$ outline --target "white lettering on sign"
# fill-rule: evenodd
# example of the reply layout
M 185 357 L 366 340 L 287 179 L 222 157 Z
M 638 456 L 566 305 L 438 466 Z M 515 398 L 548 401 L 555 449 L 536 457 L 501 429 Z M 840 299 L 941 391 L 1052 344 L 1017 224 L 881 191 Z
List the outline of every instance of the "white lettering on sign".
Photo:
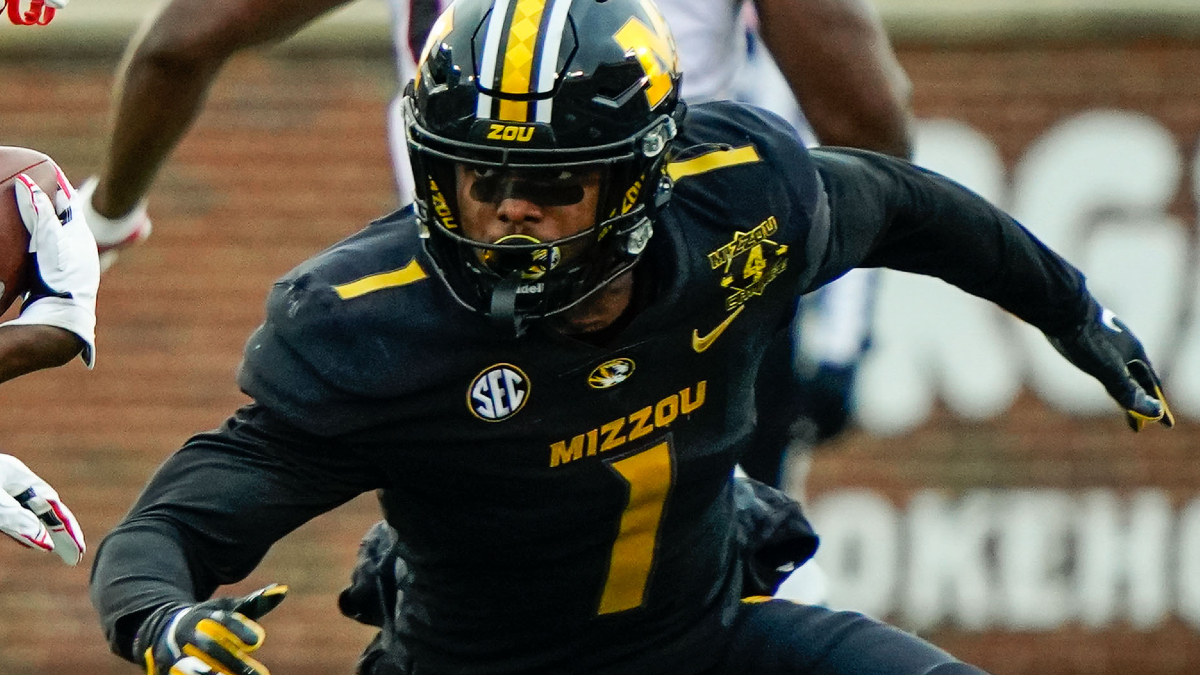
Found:
M 1175 511 L 1165 491 L 1153 488 L 1122 492 L 1104 489 L 1072 491 L 1054 489 L 972 490 L 954 498 L 936 490 L 918 491 L 901 507 L 872 490 L 856 488 L 829 492 L 814 500 L 809 512 L 822 542 L 816 558 L 828 581 L 830 606 L 890 617 L 913 631 L 949 624 L 967 630 L 1052 631 L 1074 622 L 1098 629 L 1120 624 L 1144 631 L 1158 629 L 1174 615 L 1200 631 L 1200 521 L 1200 496 Z
M 951 177 L 1013 213 L 1031 231 L 1086 272 L 1092 292 L 1135 330 L 1167 383 L 1176 415 L 1200 418 L 1200 272 L 1187 266 L 1196 252 L 1186 224 L 1167 212 L 1183 187 L 1184 157 L 1176 141 L 1159 121 L 1144 114 L 1121 111 L 1091 111 L 1064 120 L 1035 141 L 1016 164 L 1006 185 L 1004 165 L 992 140 L 958 121 L 926 120 L 919 125 L 917 162 Z M 1077 415 L 1109 414 L 1115 407 L 1099 384 L 1064 361 L 1038 332 L 991 305 L 934 280 L 890 271 L 883 274 L 877 306 L 874 346 L 864 363 L 857 385 L 858 419 L 867 430 L 878 435 L 900 434 L 923 423 L 939 397 L 959 416 L 972 420 L 996 418 L 1007 410 L 1024 383 L 1051 407 Z M 1200 160 L 1197 154 L 1190 192 L 1200 204 Z

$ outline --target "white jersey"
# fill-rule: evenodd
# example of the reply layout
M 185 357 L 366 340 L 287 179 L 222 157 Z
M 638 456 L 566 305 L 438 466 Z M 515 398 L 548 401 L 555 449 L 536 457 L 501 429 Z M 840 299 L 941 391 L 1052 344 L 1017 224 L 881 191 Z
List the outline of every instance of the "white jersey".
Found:
M 685 100 L 696 103 L 706 101 L 736 99 L 737 83 L 747 59 L 746 26 L 742 12 L 743 0 L 657 0 L 656 4 L 667 21 L 675 40 L 683 74 L 682 95 Z
M 388 127 L 389 143 L 400 205 L 405 205 L 413 201 L 415 188 L 407 146 L 402 110 L 402 99 L 403 89 L 416 73 L 416 56 L 433 21 L 450 2 L 450 0 L 389 0 L 392 18 L 392 32 L 397 64 L 398 90 L 388 109 Z

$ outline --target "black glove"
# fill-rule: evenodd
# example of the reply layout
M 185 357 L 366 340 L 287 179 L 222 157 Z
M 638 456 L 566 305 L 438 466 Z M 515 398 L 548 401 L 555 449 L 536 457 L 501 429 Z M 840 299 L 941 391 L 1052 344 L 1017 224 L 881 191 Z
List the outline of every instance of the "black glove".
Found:
M 363 624 L 383 628 L 388 627 L 402 596 L 401 583 L 407 572 L 407 566 L 396 550 L 396 532 L 386 521 L 381 520 L 374 524 L 364 536 L 360 543 L 355 567 L 351 574 L 351 584 L 339 594 L 338 605 L 342 614 Z
M 803 513 L 800 505 L 783 492 L 751 478 L 734 477 L 733 491 L 736 513 L 736 534 L 743 574 L 743 597 L 772 596 L 789 575 L 813 556 L 818 546 L 819 540 Z
M 1110 311 L 1093 302 L 1091 319 L 1064 336 L 1049 336 L 1050 343 L 1075 366 L 1096 378 L 1125 410 L 1128 423 L 1135 432 L 1141 430 L 1147 422 L 1157 421 L 1168 427 L 1174 427 L 1174 418 L 1164 397 L 1160 380 L 1151 365 L 1141 344 L 1125 324 Z
M 219 598 L 193 605 L 173 604 L 156 609 L 143 623 L 134 641 L 134 653 L 141 655 L 147 675 L 269 675 L 268 669 L 249 655 L 263 644 L 265 633 L 256 621 L 276 607 L 285 598 L 288 589 L 285 585 L 273 584 L 242 598 Z

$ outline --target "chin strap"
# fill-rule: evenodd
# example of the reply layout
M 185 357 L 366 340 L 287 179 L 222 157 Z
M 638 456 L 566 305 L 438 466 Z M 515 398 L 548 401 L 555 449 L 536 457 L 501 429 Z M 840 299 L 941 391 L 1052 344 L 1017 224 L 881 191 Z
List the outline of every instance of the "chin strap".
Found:
M 514 337 L 519 337 L 524 333 L 525 327 L 521 318 L 515 314 L 518 290 L 523 282 L 520 271 L 514 271 L 497 284 L 492 293 L 489 309 L 489 316 L 502 330 L 512 329 Z

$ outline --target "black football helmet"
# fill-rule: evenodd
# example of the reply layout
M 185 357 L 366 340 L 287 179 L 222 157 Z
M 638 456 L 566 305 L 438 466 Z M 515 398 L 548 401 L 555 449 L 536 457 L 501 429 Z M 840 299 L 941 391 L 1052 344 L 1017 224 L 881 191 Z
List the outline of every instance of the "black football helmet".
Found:
M 680 76 L 674 42 L 661 14 L 650 0 L 456 0 L 438 19 L 421 54 L 416 77 L 405 90 L 404 105 L 407 140 L 416 182 L 416 201 L 425 247 L 451 292 L 466 307 L 513 324 L 519 333 L 524 322 L 567 310 L 630 268 L 643 252 L 652 233 L 652 219 L 670 194 L 670 183 L 662 171 L 684 109 L 679 99 Z M 535 191 L 550 203 L 571 198 L 554 181 L 577 172 L 600 170 L 600 193 L 594 225 L 583 232 L 551 242 L 514 234 L 489 245 L 463 236 L 456 196 L 459 164 L 485 178 L 513 173 L 523 176 L 521 189 Z

